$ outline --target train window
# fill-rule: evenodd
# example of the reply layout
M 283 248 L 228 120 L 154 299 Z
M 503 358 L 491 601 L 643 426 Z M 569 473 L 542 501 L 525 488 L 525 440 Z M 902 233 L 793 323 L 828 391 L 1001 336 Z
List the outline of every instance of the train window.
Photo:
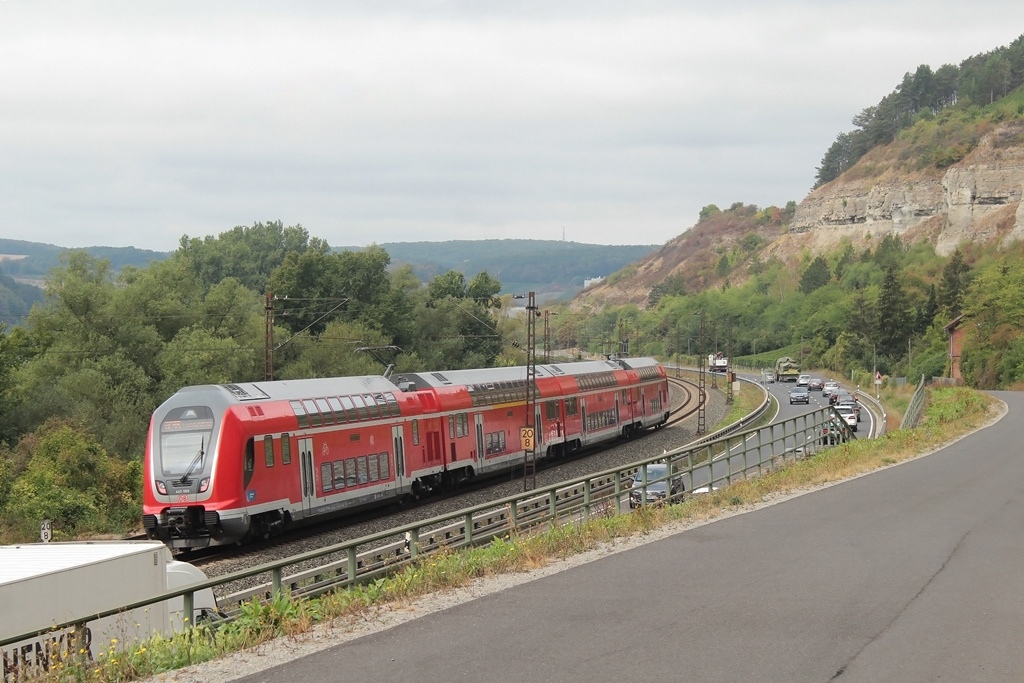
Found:
M 506 449 L 505 431 L 503 430 L 498 432 L 498 451 L 503 453 Z
M 327 397 L 327 402 L 333 412 L 338 423 L 342 423 L 346 422 L 346 417 L 344 408 L 340 400 L 336 397 Z
M 326 399 L 322 398 L 315 399 L 315 403 L 319 411 L 323 418 L 324 425 L 328 425 L 335 424 L 336 420 L 335 420 L 333 412 Z
M 310 423 L 312 427 L 317 427 L 321 426 L 323 422 L 319 410 L 313 400 L 309 399 L 304 399 L 302 403 L 309 417 Z
M 366 405 L 371 418 L 380 418 L 381 416 L 379 409 L 372 395 L 368 394 L 364 394 L 363 399 Z
M 372 395 L 375 402 L 382 417 L 388 417 L 391 413 L 390 407 L 383 393 L 377 393 Z
M 332 465 L 329 461 L 321 464 L 321 477 L 322 491 L 325 493 L 329 492 L 333 490 Z
M 494 445 L 493 447 L 494 439 L 494 433 L 485 433 L 485 450 L 486 454 L 490 454 L 494 452 Z
M 557 401 L 551 400 L 553 401 L 545 401 L 545 416 L 547 420 L 557 420 L 559 416 L 558 405 Z
M 448 418 L 449 438 L 454 440 L 455 436 L 455 420 L 453 415 L 449 415 Z
M 368 456 L 368 477 L 370 482 L 376 482 L 379 478 L 379 460 L 377 454 L 372 454 Z
M 389 408 L 391 416 L 397 417 L 401 415 L 400 406 L 394 394 L 387 391 L 384 396 Z
M 299 428 L 308 428 L 310 425 L 309 419 L 305 409 L 300 401 L 290 401 L 290 404 L 297 419 Z
M 565 398 L 565 412 L 566 416 L 575 416 L 577 413 L 577 400 L 575 397 Z
M 336 460 L 333 464 L 333 474 L 334 490 L 341 490 L 345 488 L 344 460 Z
M 290 464 L 291 460 L 290 435 L 284 432 L 281 436 L 282 464 L 286 465 Z
M 356 458 L 358 480 L 359 484 L 365 484 L 368 480 L 368 465 L 366 456 L 360 456 Z
M 419 427 L 418 420 L 414 419 L 412 422 L 412 435 L 413 445 L 419 445 L 420 441 L 419 432 Z
M 357 410 L 358 414 L 360 420 L 367 420 L 370 416 L 368 409 L 365 405 L 361 396 L 359 395 L 352 395 L 351 398 Z
M 275 463 L 273 443 L 273 437 L 269 435 L 265 435 L 263 440 L 264 442 L 265 460 L 265 464 L 267 468 L 273 467 Z
M 254 439 L 249 438 L 246 443 L 243 462 L 243 488 L 248 486 L 251 481 L 253 475 L 255 464 L 254 443 Z
M 344 406 L 346 413 L 346 418 L 348 422 L 353 422 L 358 421 L 359 417 L 354 402 L 350 396 L 341 396 L 340 398 Z
M 467 412 L 460 415 L 462 423 L 463 436 L 469 436 L 468 416 Z
M 345 461 L 345 470 L 347 486 L 352 487 L 358 485 L 358 479 L 356 469 L 356 463 L 354 458 L 350 458 Z
M 379 453 L 380 480 L 386 480 L 390 479 L 390 454 L 386 452 Z

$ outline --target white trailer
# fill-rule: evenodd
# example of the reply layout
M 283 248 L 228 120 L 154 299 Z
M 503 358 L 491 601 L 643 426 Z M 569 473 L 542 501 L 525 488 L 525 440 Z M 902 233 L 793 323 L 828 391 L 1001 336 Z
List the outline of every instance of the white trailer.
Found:
M 3 682 L 24 680 L 43 674 L 56 664 L 78 654 L 90 659 L 113 646 L 117 651 L 134 641 L 160 634 L 169 634 L 184 628 L 183 599 L 179 597 L 101 619 L 88 619 L 93 615 L 153 597 L 168 591 L 207 580 L 202 571 L 187 563 L 174 560 L 168 548 L 161 542 L 101 541 L 97 542 L 47 543 L 0 547 L 0 642 L 33 631 L 41 631 L 72 620 L 86 619 L 85 628 L 76 634 L 75 629 L 53 630 L 42 636 L 2 645 Z M 211 590 L 207 589 L 194 595 L 194 612 L 189 619 L 189 626 L 202 614 L 216 611 L 216 602 Z

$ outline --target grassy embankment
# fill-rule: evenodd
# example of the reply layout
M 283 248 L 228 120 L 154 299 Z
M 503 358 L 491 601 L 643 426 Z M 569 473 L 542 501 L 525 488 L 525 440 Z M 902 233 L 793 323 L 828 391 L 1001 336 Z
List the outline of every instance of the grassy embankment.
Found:
M 594 519 L 584 523 L 555 528 L 539 535 L 498 539 L 486 547 L 431 555 L 389 577 L 309 601 L 293 601 L 283 596 L 266 605 L 248 604 L 239 619 L 214 632 L 202 627 L 174 637 L 153 639 L 126 652 L 109 650 L 87 665 L 72 665 L 54 673 L 53 680 L 127 681 L 220 657 L 232 652 L 255 647 L 277 637 L 294 636 L 310 631 L 316 624 L 364 618 L 371 609 L 402 605 L 429 593 L 461 587 L 478 578 L 509 572 L 524 572 L 607 543 L 675 523 L 693 523 L 712 519 L 726 511 L 765 502 L 776 497 L 817 487 L 929 453 L 984 424 L 994 413 L 996 401 L 982 394 L 964 388 L 943 388 L 932 391 L 921 425 L 914 430 L 895 430 L 878 440 L 859 439 L 757 478 L 736 483 L 706 495 L 692 497 L 679 504 L 643 508 L 630 513 Z M 742 401 L 752 401 L 759 392 L 741 391 L 728 419 L 735 419 L 733 413 L 745 414 Z M 896 404 L 905 403 L 913 387 L 882 396 Z

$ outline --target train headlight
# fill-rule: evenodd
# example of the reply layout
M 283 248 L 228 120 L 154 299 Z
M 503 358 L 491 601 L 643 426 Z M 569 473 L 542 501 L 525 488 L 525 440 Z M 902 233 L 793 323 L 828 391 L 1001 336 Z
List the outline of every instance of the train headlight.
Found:
M 165 485 L 162 481 L 156 480 L 155 481 L 156 490 L 162 495 L 167 495 L 167 490 Z
M 199 493 L 203 493 L 207 491 L 209 487 L 210 478 L 208 477 L 201 480 L 199 486 Z

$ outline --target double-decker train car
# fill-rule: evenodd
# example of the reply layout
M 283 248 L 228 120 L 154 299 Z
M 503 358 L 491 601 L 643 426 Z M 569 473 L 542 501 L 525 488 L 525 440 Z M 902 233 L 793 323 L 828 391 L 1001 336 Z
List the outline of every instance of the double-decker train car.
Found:
M 407 496 L 418 497 L 476 476 L 505 472 L 524 463 L 518 430 L 526 424 L 527 367 L 496 368 L 401 374 L 391 378 L 368 376 L 196 386 L 179 390 L 155 411 L 151 421 L 144 466 L 144 526 L 149 536 L 177 549 L 222 545 L 275 534 L 304 521 L 390 503 Z M 651 357 L 535 366 L 537 456 L 558 457 L 582 448 L 662 425 L 669 417 L 669 399 L 665 369 Z

